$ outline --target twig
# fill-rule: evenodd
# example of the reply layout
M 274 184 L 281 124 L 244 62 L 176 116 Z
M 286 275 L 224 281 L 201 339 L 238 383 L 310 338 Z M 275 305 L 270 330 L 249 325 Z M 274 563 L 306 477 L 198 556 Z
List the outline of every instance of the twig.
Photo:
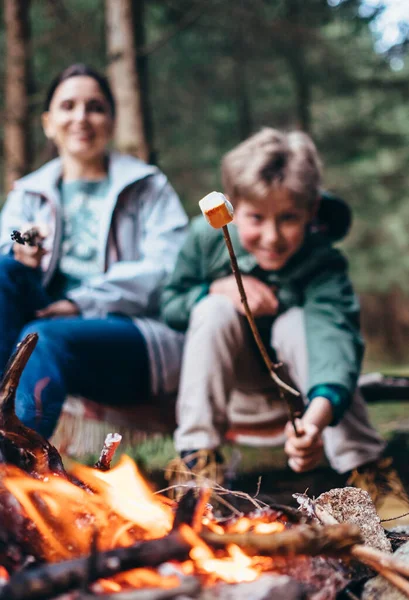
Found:
M 296 436 L 299 437 L 299 433 L 296 424 L 296 420 L 297 412 L 293 403 L 289 397 L 284 392 L 284 390 L 297 397 L 301 394 L 299 392 L 287 384 L 277 375 L 276 370 L 278 366 L 273 363 L 270 358 L 262 340 L 250 308 L 248 302 L 236 256 L 234 251 L 230 235 L 226 224 L 222 229 L 227 248 L 230 256 L 233 274 L 234 274 L 247 319 L 249 323 L 254 338 L 272 379 L 274 380 L 278 387 L 280 399 L 285 401 L 287 405 L 292 425 Z

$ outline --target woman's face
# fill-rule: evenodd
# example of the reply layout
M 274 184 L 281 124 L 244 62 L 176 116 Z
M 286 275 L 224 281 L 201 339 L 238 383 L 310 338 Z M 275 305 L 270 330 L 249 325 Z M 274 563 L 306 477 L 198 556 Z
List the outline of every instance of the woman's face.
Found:
M 96 80 L 88 76 L 74 76 L 59 84 L 55 91 L 50 104 L 49 111 L 43 114 L 43 125 L 46 136 L 55 143 L 61 156 L 70 156 L 88 162 L 99 161 L 105 153 L 106 147 L 112 136 L 114 124 L 113 118 L 109 104 Z

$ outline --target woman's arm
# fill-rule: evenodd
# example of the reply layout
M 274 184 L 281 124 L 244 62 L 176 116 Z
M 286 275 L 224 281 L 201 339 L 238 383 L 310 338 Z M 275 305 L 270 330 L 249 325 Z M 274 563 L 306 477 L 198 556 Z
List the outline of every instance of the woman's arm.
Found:
M 0 216 L 0 254 L 8 254 L 12 248 L 13 244 L 11 237 L 13 230 L 17 230 L 21 231 L 26 224 L 33 220 L 33 215 L 27 211 L 27 203 L 23 201 L 25 194 L 23 190 L 13 190 L 8 195 Z

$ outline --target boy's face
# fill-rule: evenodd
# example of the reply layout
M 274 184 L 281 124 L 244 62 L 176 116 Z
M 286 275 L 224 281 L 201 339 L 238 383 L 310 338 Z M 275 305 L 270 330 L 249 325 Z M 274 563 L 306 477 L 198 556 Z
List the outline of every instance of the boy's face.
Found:
M 299 206 L 286 189 L 278 189 L 271 192 L 270 196 L 258 203 L 241 199 L 236 207 L 234 221 L 237 226 L 240 240 L 243 247 L 256 258 L 258 265 L 265 270 L 280 270 L 304 243 L 306 227 L 313 217 L 314 210 L 310 208 Z

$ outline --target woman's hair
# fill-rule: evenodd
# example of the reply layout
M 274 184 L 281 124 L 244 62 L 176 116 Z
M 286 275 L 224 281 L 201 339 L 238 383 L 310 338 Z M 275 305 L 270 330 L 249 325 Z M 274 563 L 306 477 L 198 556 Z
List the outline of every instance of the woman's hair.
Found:
M 222 179 L 225 192 L 229 197 L 233 205 L 240 199 L 245 199 L 249 201 L 261 201 L 273 190 L 279 188 L 286 188 L 296 200 L 305 206 L 312 206 L 317 201 L 321 179 L 321 163 L 314 143 L 308 135 L 300 131 L 284 132 L 271 128 L 264 128 L 259 132 L 253 135 L 225 155 L 222 161 Z
M 97 82 L 103 94 L 109 105 L 113 118 L 115 115 L 115 100 L 109 84 L 107 78 L 99 73 L 91 67 L 81 63 L 71 65 L 58 74 L 52 82 L 47 93 L 44 105 L 44 111 L 47 112 L 49 110 L 52 99 L 57 88 L 62 82 L 72 77 L 81 76 L 91 77 Z

